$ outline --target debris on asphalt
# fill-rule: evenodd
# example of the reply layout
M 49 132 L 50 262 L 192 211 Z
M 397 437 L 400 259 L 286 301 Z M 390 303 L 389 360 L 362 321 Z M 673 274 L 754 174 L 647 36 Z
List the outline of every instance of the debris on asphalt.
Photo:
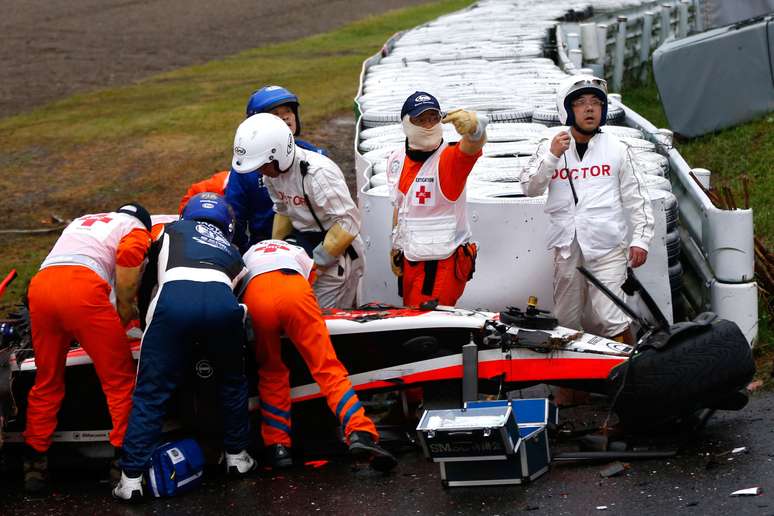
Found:
M 757 390 L 761 387 L 763 386 L 764 382 L 761 380 L 756 380 L 752 382 L 745 388 L 749 392 L 753 392 Z
M 607 478 L 619 475 L 629 468 L 629 464 L 625 464 L 619 461 L 615 461 L 605 466 L 599 473 L 603 478 Z
M 603 505 L 601 506 L 597 506 L 596 509 L 599 510 L 607 510 L 608 508 L 608 506 Z
M 735 448 L 730 452 L 733 454 L 746 453 L 748 452 L 747 447 L 741 446 L 743 447 L 739 447 Z
M 761 487 L 753 487 L 751 488 L 742 489 L 731 493 L 730 496 L 756 496 L 761 494 Z

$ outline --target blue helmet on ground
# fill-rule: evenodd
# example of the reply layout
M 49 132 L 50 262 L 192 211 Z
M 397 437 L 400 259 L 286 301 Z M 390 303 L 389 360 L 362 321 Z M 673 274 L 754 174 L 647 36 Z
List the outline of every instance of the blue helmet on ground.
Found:
M 192 196 L 184 208 L 181 215 L 181 219 L 186 220 L 193 220 L 212 223 L 220 229 L 228 240 L 231 241 L 233 237 L 235 228 L 235 218 L 233 210 L 223 196 L 210 192 L 205 192 Z
M 246 108 L 246 118 L 258 113 L 267 113 L 279 106 L 284 105 L 288 105 L 294 113 L 296 120 L 296 128 L 294 136 L 300 135 L 301 123 L 299 115 L 299 104 L 298 97 L 290 91 L 280 86 L 272 85 L 261 88 L 253 92 L 248 101 Z

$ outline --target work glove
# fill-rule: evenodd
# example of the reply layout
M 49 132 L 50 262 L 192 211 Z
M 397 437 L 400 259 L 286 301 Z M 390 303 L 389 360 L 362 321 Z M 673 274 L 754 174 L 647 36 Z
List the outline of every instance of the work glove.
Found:
M 322 269 L 326 269 L 333 265 L 338 261 L 338 257 L 330 254 L 324 247 L 324 243 L 320 243 L 314 248 L 313 253 L 313 260 L 316 266 Z
M 291 220 L 288 216 L 275 213 L 273 220 L 272 234 L 272 238 L 278 240 L 282 240 L 286 237 L 292 232 L 293 228 Z
M 313 259 L 319 268 L 324 269 L 334 265 L 337 261 L 338 257 L 342 255 L 355 238 L 355 235 L 351 234 L 345 230 L 336 222 L 327 232 L 323 242 L 316 247 L 313 251 Z
M 446 116 L 442 119 L 442 123 L 452 123 L 458 133 L 462 136 L 468 136 L 471 140 L 478 141 L 483 136 L 488 120 L 485 116 L 478 117 L 476 112 L 460 109 L 456 109 L 448 112 Z
M 390 254 L 390 264 L 392 271 L 395 276 L 399 278 L 403 276 L 403 254 L 401 250 L 397 249 L 391 249 Z

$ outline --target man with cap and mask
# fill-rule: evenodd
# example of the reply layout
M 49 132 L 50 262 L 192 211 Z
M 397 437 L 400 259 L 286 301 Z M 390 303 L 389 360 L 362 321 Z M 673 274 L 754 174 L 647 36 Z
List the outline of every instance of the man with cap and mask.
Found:
M 554 310 L 560 324 L 573 329 L 583 329 L 632 344 L 634 340 L 627 317 L 603 294 L 595 288 L 589 288 L 585 278 L 576 268 L 582 265 L 619 297 L 623 295 L 621 287 L 627 274 L 627 266 L 638 267 L 646 261 L 649 243 L 653 236 L 654 220 L 647 189 L 629 150 L 619 139 L 603 130 L 607 109 L 607 89 L 605 80 L 585 75 L 574 75 L 565 79 L 557 89 L 557 106 L 562 123 L 570 127 L 560 128 L 552 139 L 541 143 L 520 178 L 524 192 L 529 196 L 540 196 L 548 188 L 548 195 L 545 210 L 549 217 L 547 244 L 554 254 Z M 627 241 L 627 222 L 632 232 L 631 241 Z M 590 318 L 584 318 L 584 310 L 589 310 Z
M 65 395 L 65 373 L 66 356 L 72 342 L 76 340 L 92 360 L 106 398 L 113 426 L 109 439 L 114 448 L 121 448 L 126 431 L 135 379 L 135 366 L 124 326 L 138 316 L 135 302 L 142 266 L 151 243 L 150 235 L 151 221 L 149 213 L 139 204 L 125 204 L 113 212 L 85 215 L 76 219 L 67 226 L 31 281 L 28 292 L 33 346 L 37 368 L 34 385 L 29 393 L 24 438 L 27 448 L 24 464 L 25 489 L 29 492 L 40 492 L 47 488 L 47 455 L 57 423 L 57 414 Z
M 404 146 L 390 155 L 387 166 L 388 182 L 394 207 L 391 258 L 392 271 L 399 277 L 399 290 L 405 306 L 418 306 L 431 300 L 439 304 L 453 306 L 462 294 L 466 283 L 473 275 L 477 246 L 470 241 L 471 235 L 466 213 L 466 181 L 486 142 L 486 127 L 488 120 L 472 111 L 456 109 L 443 116 L 437 99 L 428 93 L 417 91 L 410 95 L 403 104 L 401 115 L 406 141 Z M 442 123 L 451 123 L 462 137 L 459 143 L 451 144 L 443 141 Z

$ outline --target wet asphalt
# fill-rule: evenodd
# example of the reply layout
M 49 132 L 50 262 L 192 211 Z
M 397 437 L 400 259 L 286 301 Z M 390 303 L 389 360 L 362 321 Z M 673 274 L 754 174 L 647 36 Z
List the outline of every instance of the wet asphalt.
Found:
M 203 488 L 178 498 L 155 500 L 136 506 L 121 505 L 110 498 L 108 481 L 96 478 L 95 474 L 73 469 L 56 472 L 53 494 L 43 500 L 23 496 L 19 476 L 3 478 L 0 484 L 0 515 L 111 514 L 321 514 L 375 515 L 388 514 L 549 514 L 553 515 L 616 514 L 656 515 L 677 514 L 726 515 L 774 514 L 774 392 L 755 393 L 746 409 L 739 412 L 722 412 L 715 415 L 701 434 L 694 436 L 672 459 L 631 461 L 623 473 L 615 477 L 603 478 L 599 473 L 608 463 L 556 463 L 546 475 L 527 485 L 500 487 L 460 487 L 444 489 L 441 484 L 438 465 L 426 461 L 416 449 L 405 450 L 399 455 L 400 466 L 387 476 L 350 463 L 341 456 L 324 464 L 298 466 L 277 474 L 265 469 L 247 479 L 229 480 L 209 471 Z M 759 486 L 762 492 L 759 496 L 731 497 L 732 491 Z M 734 448 L 746 447 L 746 452 L 730 453 Z

